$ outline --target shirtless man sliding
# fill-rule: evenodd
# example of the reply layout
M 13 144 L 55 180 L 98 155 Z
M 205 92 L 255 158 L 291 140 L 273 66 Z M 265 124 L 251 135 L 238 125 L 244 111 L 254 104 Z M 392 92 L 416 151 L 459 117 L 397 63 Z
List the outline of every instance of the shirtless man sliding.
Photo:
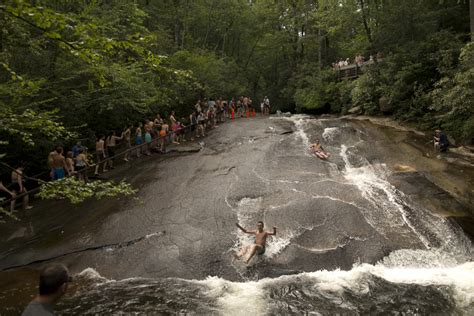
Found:
M 264 225 L 262 221 L 257 221 L 257 231 L 249 231 L 245 229 L 236 222 L 236 226 L 245 233 L 255 235 L 255 244 L 247 246 L 242 248 L 240 252 L 235 255 L 238 257 L 244 257 L 248 252 L 247 258 L 245 261 L 247 264 L 255 254 L 262 255 L 264 254 L 265 250 L 267 236 L 277 235 L 276 234 L 277 227 L 273 226 L 273 232 L 269 232 L 263 231 Z

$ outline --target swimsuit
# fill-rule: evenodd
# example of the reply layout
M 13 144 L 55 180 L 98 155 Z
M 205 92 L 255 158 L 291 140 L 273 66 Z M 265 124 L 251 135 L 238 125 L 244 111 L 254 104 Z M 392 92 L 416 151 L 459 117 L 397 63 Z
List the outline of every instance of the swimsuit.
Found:
M 150 143 L 152 142 L 152 138 L 150 133 L 148 132 L 146 133 L 145 134 L 145 139 L 146 143 Z
M 109 158 L 110 156 L 112 160 L 115 160 L 115 146 L 108 146 L 107 149 Z
M 20 184 L 16 181 L 12 181 L 10 188 L 11 190 L 17 192 L 18 194 L 21 190 Z
M 142 139 L 141 135 L 137 135 L 135 141 L 136 145 L 141 145 L 142 143 Z
M 54 180 L 58 180 L 64 178 L 65 176 L 65 172 L 63 168 L 62 167 L 60 168 L 54 168 Z
M 263 255 L 265 252 L 265 246 L 257 245 L 256 254 L 259 255 Z
M 77 171 L 81 171 L 81 170 L 85 169 L 86 165 L 84 161 L 82 160 L 76 160 L 76 164 L 75 167 Z

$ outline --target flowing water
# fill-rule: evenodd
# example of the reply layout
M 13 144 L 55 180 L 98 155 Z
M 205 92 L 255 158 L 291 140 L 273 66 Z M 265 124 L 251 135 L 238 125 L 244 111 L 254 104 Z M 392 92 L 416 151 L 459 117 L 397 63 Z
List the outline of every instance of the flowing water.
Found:
M 269 226 L 278 223 L 278 235 L 270 239 L 264 257 L 255 259 L 249 267 L 228 258 L 228 254 L 251 242 L 248 236 L 236 229 L 232 230 L 230 241 L 219 249 L 223 259 L 217 263 L 220 272 L 201 272 L 199 265 L 195 266 L 195 277 L 149 276 L 114 278 L 102 276 L 101 267 L 82 269 L 69 293 L 56 308 L 64 315 L 136 313 L 194 315 L 280 315 L 293 314 L 327 315 L 380 314 L 421 315 L 437 314 L 465 315 L 474 314 L 474 268 L 472 243 L 457 224 L 429 208 L 411 192 L 405 192 L 397 187 L 393 161 L 399 161 L 401 157 L 386 156 L 384 147 L 367 126 L 335 119 L 316 119 L 305 116 L 267 119 L 262 134 L 248 136 L 248 142 L 235 141 L 233 146 L 249 146 L 260 155 L 251 168 L 225 167 L 228 183 L 221 185 L 223 206 L 243 227 L 252 227 L 260 218 Z M 329 161 L 321 161 L 311 155 L 307 147 L 316 136 L 331 154 Z M 9 289 L 0 293 L 0 302 L 11 302 L 24 288 Z M 3 314 L 19 312 L 16 307 L 4 308 Z M 204 155 L 219 155 L 219 148 L 216 144 L 210 153 Z M 283 127 L 291 127 L 293 133 L 276 132 Z M 115 256 L 120 267 L 121 253 Z M 153 235 L 145 241 L 163 237 Z M 214 276 L 199 277 L 204 273 Z M 417 168 L 416 157 L 412 167 Z

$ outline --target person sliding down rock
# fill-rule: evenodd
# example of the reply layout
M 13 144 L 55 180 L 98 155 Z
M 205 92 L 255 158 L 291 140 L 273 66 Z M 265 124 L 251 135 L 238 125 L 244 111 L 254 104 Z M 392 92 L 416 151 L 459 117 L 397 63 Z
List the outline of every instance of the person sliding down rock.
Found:
M 240 258 L 246 256 L 245 263 L 249 262 L 255 254 L 259 255 L 263 255 L 265 252 L 266 242 L 267 236 L 277 235 L 276 234 L 277 227 L 273 226 L 273 232 L 269 232 L 263 231 L 264 225 L 262 221 L 257 221 L 257 231 L 249 231 L 245 229 L 236 222 L 236 226 L 245 233 L 248 234 L 255 235 L 255 244 L 246 246 L 242 248 L 239 252 L 235 254 L 237 258 Z
M 319 139 L 316 139 L 314 143 L 310 145 L 310 149 L 312 150 L 313 154 L 315 154 L 318 158 L 323 159 L 327 159 L 330 155 L 327 151 L 326 153 L 320 143 Z

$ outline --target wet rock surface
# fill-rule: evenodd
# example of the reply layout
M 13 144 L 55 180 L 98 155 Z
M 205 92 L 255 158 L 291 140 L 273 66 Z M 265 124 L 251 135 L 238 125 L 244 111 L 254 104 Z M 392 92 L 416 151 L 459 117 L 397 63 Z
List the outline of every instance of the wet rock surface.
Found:
M 30 212 L 29 219 L 2 228 L 0 251 L 0 269 L 9 269 L 32 263 L 32 269 L 52 259 L 66 263 L 76 273 L 91 267 L 107 278 L 120 280 L 133 277 L 199 279 L 216 276 L 233 281 L 257 280 L 320 270 L 351 269 L 355 262 L 373 264 L 399 249 L 428 249 L 432 247 L 447 247 L 445 236 L 461 234 L 455 226 L 440 216 L 472 214 L 470 175 L 474 173 L 468 168 L 452 172 L 446 162 L 426 157 L 425 148 L 411 132 L 377 128 L 366 122 L 349 122 L 332 118 L 315 120 L 305 117 L 283 117 L 267 119 L 245 119 L 225 124 L 211 131 L 208 137 L 197 143 L 169 147 L 170 155 L 148 157 L 138 163 L 133 162 L 106 176 L 114 178 L 125 178 L 140 189 L 136 198 L 125 200 L 90 201 L 76 207 L 64 202 L 42 202 Z M 235 222 L 252 229 L 258 220 L 264 221 L 267 230 L 276 225 L 279 233 L 270 239 L 264 256 L 255 259 L 250 268 L 234 261 L 231 255 L 240 245 L 252 242 L 235 227 Z M 325 149 L 332 154 L 328 161 L 319 160 L 308 151 L 308 145 L 316 138 L 320 138 Z M 287 308 L 301 311 L 289 297 L 275 311 L 280 312 Z M 437 291 L 425 293 L 446 301 L 449 310 L 453 303 Z M 400 292 L 423 291 L 423 288 L 399 288 Z M 20 275 L 30 276 L 29 270 L 18 270 Z M 370 306 L 360 311 L 370 312 Z M 387 304 L 381 311 L 391 309 Z

